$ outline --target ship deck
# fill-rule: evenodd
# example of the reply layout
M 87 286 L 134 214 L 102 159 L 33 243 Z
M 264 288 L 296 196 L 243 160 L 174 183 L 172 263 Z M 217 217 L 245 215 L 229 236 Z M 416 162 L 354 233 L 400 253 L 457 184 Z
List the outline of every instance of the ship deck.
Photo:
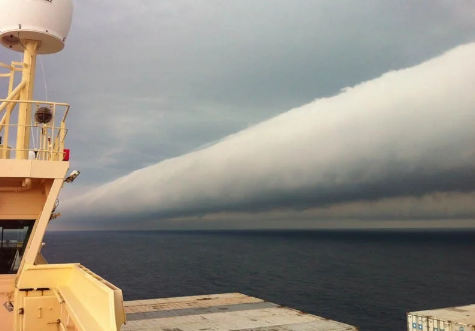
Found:
M 124 304 L 128 322 L 120 330 L 127 331 L 144 331 L 148 330 L 177 331 L 282 331 L 330 331 L 359 330 L 355 327 L 285 307 L 253 297 L 237 293 L 211 295 L 128 301 Z
M 13 330 L 13 314 L 8 311 L 4 305 L 4 304 L 7 300 L 7 294 L 5 293 L 1 293 L 0 291 L 0 331 L 8 331 Z

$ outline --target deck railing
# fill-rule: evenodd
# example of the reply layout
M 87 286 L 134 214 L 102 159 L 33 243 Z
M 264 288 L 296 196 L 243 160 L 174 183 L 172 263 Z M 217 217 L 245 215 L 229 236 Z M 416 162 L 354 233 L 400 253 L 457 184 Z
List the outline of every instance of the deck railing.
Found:
M 5 159 L 16 158 L 17 152 L 26 152 L 28 155 L 28 159 L 58 161 L 64 160 L 64 143 L 67 132 L 66 121 L 70 106 L 64 103 L 49 102 L 43 101 L 32 101 L 18 100 L 10 101 L 6 99 L 0 99 L 0 116 L 2 115 L 1 110 L 1 106 L 5 104 L 3 116 L 0 121 L 0 137 L 2 137 L 0 145 L 0 159 Z M 18 130 L 22 126 L 17 123 L 15 115 L 13 111 L 16 105 L 22 103 L 31 104 L 32 112 L 31 124 L 25 126 L 29 132 L 29 144 L 30 148 L 26 149 L 16 148 L 16 141 Z M 52 114 L 52 118 L 50 122 L 45 124 L 39 123 L 35 120 L 35 112 L 41 108 L 49 108 Z
M 56 161 L 60 161 L 64 159 L 64 147 L 65 137 L 67 133 L 66 120 L 70 107 L 67 103 L 62 103 L 46 101 L 24 100 L 19 99 L 23 90 L 28 84 L 22 80 L 15 88 L 15 73 L 23 71 L 25 64 L 18 62 L 13 62 L 9 65 L 0 62 L 0 69 L 5 68 L 9 72 L 0 72 L 0 78 L 5 78 L 9 79 L 7 99 L 0 99 L 0 159 L 8 159 L 12 158 Z M 46 109 L 51 114 L 51 118 L 47 121 L 40 121 L 34 116 L 38 110 L 43 111 Z M 30 118 L 22 119 L 20 122 L 18 109 L 20 105 L 25 109 Z

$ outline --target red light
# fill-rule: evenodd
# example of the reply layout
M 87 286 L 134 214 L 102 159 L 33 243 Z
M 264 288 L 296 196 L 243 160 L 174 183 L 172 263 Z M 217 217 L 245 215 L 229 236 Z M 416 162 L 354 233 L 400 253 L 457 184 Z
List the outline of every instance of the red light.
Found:
M 63 161 L 69 161 L 70 155 L 70 149 L 64 149 L 64 152 Z

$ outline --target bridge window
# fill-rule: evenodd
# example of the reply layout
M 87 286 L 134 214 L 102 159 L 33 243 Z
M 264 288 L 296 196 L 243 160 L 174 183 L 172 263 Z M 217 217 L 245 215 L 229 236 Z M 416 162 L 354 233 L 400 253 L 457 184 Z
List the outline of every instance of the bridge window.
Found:
M 34 220 L 0 220 L 0 274 L 13 274 L 17 272 L 27 244 L 34 225 Z

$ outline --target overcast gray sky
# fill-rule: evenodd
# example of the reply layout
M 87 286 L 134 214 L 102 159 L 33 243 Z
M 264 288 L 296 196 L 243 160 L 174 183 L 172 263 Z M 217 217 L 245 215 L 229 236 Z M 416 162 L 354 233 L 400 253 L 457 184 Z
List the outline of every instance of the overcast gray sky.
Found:
M 69 121 L 68 145 L 71 149 L 71 167 L 82 172 L 75 184 L 65 186 L 61 199 L 62 203 L 96 188 L 138 169 L 203 148 L 200 158 L 209 153 L 206 146 L 289 110 L 309 103 L 318 98 L 335 96 L 341 89 L 376 78 L 389 71 L 410 67 L 440 55 L 456 46 L 475 41 L 475 2 L 470 0 L 396 1 L 350 1 L 258 0 L 221 1 L 207 0 L 120 1 L 108 2 L 84 0 L 76 1 L 72 28 L 65 50 L 59 54 L 42 57 L 49 98 L 71 103 L 72 109 Z M 378 197 L 381 187 L 365 187 L 348 195 L 365 202 L 356 206 L 354 198 L 338 199 L 329 194 L 336 187 L 307 186 L 250 201 L 235 203 L 220 200 L 215 196 L 203 197 L 202 208 L 189 208 L 191 196 L 199 196 L 199 188 L 214 178 L 212 172 L 206 173 L 207 181 L 179 182 L 178 177 L 144 191 L 148 196 L 149 214 L 137 212 L 137 224 L 131 214 L 117 226 L 145 228 L 190 221 L 205 223 L 223 219 L 237 225 L 242 220 L 282 226 L 293 226 L 288 217 L 316 224 L 332 219 L 331 226 L 342 226 L 351 218 L 375 221 L 379 217 L 392 220 L 453 218 L 465 222 L 473 216 L 468 195 L 473 188 L 473 147 L 468 143 L 473 137 L 460 127 L 447 127 L 445 133 L 464 141 L 452 154 L 440 154 L 440 164 L 449 157 L 458 160 L 454 165 L 441 165 L 452 177 L 440 173 L 414 172 L 401 179 L 395 171 L 390 179 L 396 188 L 389 194 Z M 103 211 L 116 209 L 123 201 L 108 198 L 91 205 L 91 214 L 77 213 L 86 206 L 67 207 L 57 224 L 72 228 L 111 226 L 109 222 L 118 216 Z M 314 128 L 330 133 L 292 139 L 299 130 L 290 131 L 289 141 L 310 145 L 323 137 L 330 142 L 341 134 L 326 120 Z M 271 143 L 279 139 L 285 144 L 284 135 L 264 137 L 259 133 L 245 141 L 264 147 L 251 156 L 255 161 L 265 157 L 266 138 Z M 248 147 L 209 157 L 225 164 L 227 158 L 237 164 Z M 149 190 L 158 190 L 162 196 L 174 196 L 173 203 L 184 208 L 170 208 Z M 273 172 L 263 171 L 259 182 L 249 182 L 249 188 L 274 181 Z M 43 76 L 39 70 L 35 96 L 44 98 Z M 319 122 L 319 115 L 306 119 L 304 115 L 291 124 L 293 128 L 307 121 Z M 297 171 L 287 175 L 291 183 L 306 183 Z M 201 166 L 187 166 L 181 177 L 185 180 Z M 178 194 L 169 187 L 186 184 L 186 194 Z M 407 188 L 415 181 L 424 182 L 422 190 Z M 19 55 L 0 50 L 2 58 L 13 59 Z M 390 114 L 399 109 L 393 104 L 380 111 Z M 253 171 L 244 167 L 236 173 L 246 179 L 245 174 Z M 457 108 L 457 100 L 450 99 L 444 106 Z M 350 115 L 348 131 L 359 130 L 351 126 L 356 115 Z M 459 94 L 462 99 L 474 91 L 467 88 Z M 438 143 L 443 142 L 446 136 L 432 135 Z M 443 80 L 444 72 L 433 72 L 434 77 Z M 464 99 L 464 107 L 474 106 L 471 99 Z M 164 177 L 162 164 L 154 175 Z M 473 83 L 473 77 L 453 83 Z M 325 197 L 317 203 L 314 197 L 319 194 Z M 446 112 L 436 119 L 446 121 Z M 370 117 L 368 109 L 351 109 L 364 112 Z M 341 112 L 340 122 L 349 114 Z M 342 149 L 339 156 L 352 152 Z M 449 147 L 459 146 L 454 139 Z M 223 175 L 224 167 L 214 172 Z M 435 103 L 427 102 L 424 106 L 433 107 Z M 248 192 L 243 184 L 243 197 Z M 285 122 L 279 129 L 286 131 Z M 405 86 L 400 81 L 393 86 Z M 360 162 L 356 156 L 350 161 Z M 348 143 L 342 138 L 342 147 Z M 325 210 L 321 209 L 326 198 Z

